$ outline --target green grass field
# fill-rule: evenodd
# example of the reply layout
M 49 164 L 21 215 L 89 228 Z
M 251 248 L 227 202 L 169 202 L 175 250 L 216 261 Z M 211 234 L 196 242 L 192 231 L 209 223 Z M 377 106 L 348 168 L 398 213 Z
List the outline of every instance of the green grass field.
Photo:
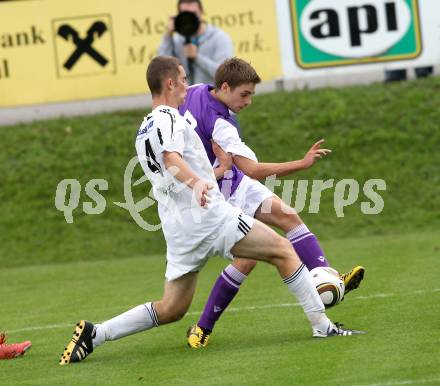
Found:
M 367 267 L 366 278 L 361 288 L 347 295 L 343 303 L 328 311 L 330 317 L 349 326 L 367 330 L 366 336 L 313 340 L 304 315 L 270 266 L 261 264 L 245 283 L 241 291 L 219 322 L 208 348 L 194 352 L 185 346 L 185 329 L 196 321 L 213 281 L 225 262 L 219 258 L 212 260 L 200 275 L 197 293 L 188 316 L 174 325 L 165 326 L 102 346 L 82 363 L 63 367 L 58 365 L 59 356 L 70 337 L 73 326 L 80 317 L 100 322 L 135 305 L 161 296 L 164 265 L 162 257 L 134 257 L 122 261 L 80 262 L 5 269 L 0 274 L 0 282 L 9 284 L 2 289 L 2 326 L 10 330 L 11 339 L 31 339 L 34 346 L 26 356 L 17 360 L 0 362 L 1 384 L 52 385 L 136 384 L 157 385 L 392 385 L 420 384 L 433 385 L 440 384 L 438 326 L 440 287 L 438 280 L 438 251 L 440 246 L 439 233 L 415 233 L 404 236 L 380 236 L 328 241 L 324 245 L 335 267 L 345 271 L 357 262 Z
M 161 297 L 165 264 L 162 232 L 146 232 L 137 226 L 127 211 L 113 204 L 124 201 L 123 178 L 125 167 L 134 154 L 134 136 L 145 111 L 118 112 L 88 117 L 68 118 L 1 128 L 0 155 L 0 329 L 8 331 L 10 342 L 32 339 L 34 347 L 25 357 L 11 361 L 0 361 L 0 384 L 57 385 L 129 384 L 174 385 L 440 385 L 439 357 L 440 243 L 440 152 L 440 77 L 411 82 L 260 95 L 254 98 L 254 104 L 239 115 L 244 138 L 262 162 L 278 162 L 301 158 L 314 141 L 323 137 L 333 153 L 312 168 L 293 176 L 295 180 L 356 179 L 361 184 L 372 178 L 386 180 L 387 188 L 381 195 L 385 202 L 384 211 L 377 215 L 363 215 L 359 205 L 365 198 L 361 191 L 359 200 L 345 210 L 345 217 L 336 217 L 333 190 L 323 191 L 319 213 L 308 213 L 310 194 L 301 216 L 319 238 L 333 266 L 343 272 L 358 264 L 365 265 L 368 273 L 360 289 L 348 295 L 342 304 L 329 311 L 329 316 L 351 328 L 368 330 L 368 335 L 316 341 L 312 339 L 305 317 L 271 267 L 260 263 L 218 325 L 206 350 L 193 352 L 186 347 L 185 334 L 187 327 L 196 321 L 216 277 L 226 263 L 218 257 L 210 261 L 200 275 L 198 290 L 189 314 L 180 322 L 105 345 L 80 365 L 59 367 L 58 360 L 78 319 L 102 321 L 136 305 Z M 56 210 L 54 202 L 57 183 L 66 178 L 78 180 L 83 188 L 78 208 L 73 212 L 74 224 L 67 224 L 62 213 Z M 102 193 L 108 204 L 101 215 L 86 215 L 81 205 L 90 199 L 83 193 L 86 182 L 97 178 L 107 179 L 110 189 Z M 155 205 L 142 214 L 152 224 L 158 221 Z M 144 197 L 148 184 L 134 188 L 135 201 Z M 138 167 L 132 181 L 143 174 Z

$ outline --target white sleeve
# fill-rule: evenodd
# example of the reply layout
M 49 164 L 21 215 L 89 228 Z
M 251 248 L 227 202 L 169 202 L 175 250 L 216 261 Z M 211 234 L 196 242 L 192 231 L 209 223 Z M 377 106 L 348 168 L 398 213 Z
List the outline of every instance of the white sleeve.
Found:
M 238 133 L 237 128 L 224 119 L 217 119 L 215 123 L 214 128 L 212 135 L 215 142 L 225 151 L 234 155 L 239 155 L 250 159 L 258 162 L 257 158 L 255 154 L 241 139 Z
M 161 147 L 161 152 L 165 151 L 170 152 L 176 152 L 183 156 L 184 147 L 185 143 L 184 140 L 185 124 L 183 120 L 178 117 L 173 113 L 166 111 L 161 111 L 160 125 L 158 126 L 160 131 L 159 138 L 160 143 Z

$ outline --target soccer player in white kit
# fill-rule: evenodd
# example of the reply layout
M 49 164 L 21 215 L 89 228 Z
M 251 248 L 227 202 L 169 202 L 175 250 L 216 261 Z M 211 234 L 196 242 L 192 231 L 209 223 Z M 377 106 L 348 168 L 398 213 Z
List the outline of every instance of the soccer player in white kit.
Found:
M 185 70 L 175 57 L 158 56 L 152 60 L 147 69 L 147 81 L 153 97 L 153 111 L 144 119 L 136 139 L 136 148 L 143 170 L 152 183 L 167 245 L 167 262 L 163 299 L 142 304 L 100 324 L 96 324 L 83 320 L 77 323 L 73 336 L 60 358 L 61 365 L 82 361 L 98 346 L 113 340 L 179 320 L 185 315 L 191 303 L 195 291 L 198 272 L 211 255 L 220 254 L 229 259 L 233 256 L 262 260 L 274 265 L 291 293 L 297 297 L 311 325 L 314 337 L 346 336 L 362 332 L 342 328 L 339 324 L 332 323 L 325 314 L 324 306 L 314 286 L 307 268 L 302 264 L 288 240 L 280 236 L 267 226 L 226 202 L 217 185 L 215 176 L 200 139 L 189 121 L 180 115 L 176 107 L 184 101 L 187 90 Z

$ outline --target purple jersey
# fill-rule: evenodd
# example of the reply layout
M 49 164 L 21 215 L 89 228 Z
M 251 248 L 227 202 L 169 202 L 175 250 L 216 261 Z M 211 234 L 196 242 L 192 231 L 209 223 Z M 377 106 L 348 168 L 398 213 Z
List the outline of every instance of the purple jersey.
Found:
M 216 157 L 213 151 L 211 142 L 213 133 L 217 120 L 221 119 L 226 121 L 236 128 L 238 133 L 237 124 L 235 117 L 231 116 L 228 107 L 213 97 L 209 92 L 214 88 L 207 84 L 201 84 L 189 88 L 184 104 L 179 107 L 179 112 L 183 117 L 188 110 L 196 121 L 197 125 L 195 130 L 201 139 L 211 164 L 214 165 Z M 224 192 L 227 197 L 233 194 L 237 188 L 243 177 L 244 173 L 233 165 L 232 172 L 228 177 L 218 180 L 219 187 L 222 191 L 222 184 L 228 180 L 227 186 L 230 187 L 230 192 Z

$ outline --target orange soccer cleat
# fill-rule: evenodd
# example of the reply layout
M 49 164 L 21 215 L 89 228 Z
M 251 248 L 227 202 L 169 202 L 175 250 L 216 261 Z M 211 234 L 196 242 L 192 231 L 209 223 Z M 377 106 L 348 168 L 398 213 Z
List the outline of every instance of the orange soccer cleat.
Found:
M 32 343 L 29 341 L 25 341 L 21 343 L 10 344 L 6 344 L 6 336 L 4 333 L 0 333 L 0 359 L 12 359 L 24 355 L 27 350 L 31 348 Z

